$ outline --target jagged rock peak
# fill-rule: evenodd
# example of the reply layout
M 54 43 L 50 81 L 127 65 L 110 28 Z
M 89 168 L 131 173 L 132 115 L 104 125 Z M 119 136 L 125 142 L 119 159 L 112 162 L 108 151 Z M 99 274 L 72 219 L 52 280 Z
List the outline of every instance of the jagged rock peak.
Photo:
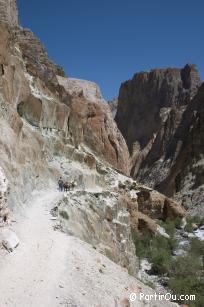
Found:
M 195 95 L 201 83 L 199 74 L 195 65 L 191 64 L 187 64 L 184 68 L 170 68 L 154 69 L 148 72 L 144 72 L 136 73 L 131 80 L 129 80 L 123 83 L 120 88 L 116 118 L 118 126 L 126 140 L 130 150 L 131 150 L 133 142 L 138 141 L 141 143 L 142 147 L 146 145 L 152 136 L 158 129 L 158 124 L 160 127 L 160 110 L 163 108 L 168 108 L 186 106 Z M 140 130 L 140 126 L 145 127 L 145 129 Z
M 16 0 L 0 0 L 0 22 L 2 22 L 7 24 L 10 26 L 15 27 L 19 25 L 18 18 L 18 11 L 17 7 Z
M 201 82 L 199 73 L 197 68 L 195 64 L 186 64 L 184 68 L 182 69 L 181 70 L 181 77 L 183 84 L 183 88 L 188 90 L 191 89 L 194 95 L 197 91 L 199 85 L 200 87 Z
M 117 97 L 113 98 L 113 99 L 108 101 L 109 106 L 113 116 L 115 118 L 117 110 L 118 104 L 118 97 Z
M 145 88 L 149 90 L 149 94 L 146 95 L 154 94 L 154 93 L 158 95 L 159 103 L 160 107 L 166 107 L 174 105 L 180 105 L 188 103 L 190 98 L 196 94 L 197 90 L 201 83 L 199 73 L 195 64 L 187 64 L 182 68 L 169 67 L 167 68 L 159 68 L 153 69 L 147 72 L 139 72 L 134 75 L 132 80 L 127 81 L 121 85 L 121 90 L 123 90 L 123 87 L 129 87 L 131 83 L 133 88 L 139 87 L 141 91 Z
M 47 50 L 39 39 L 35 35 L 31 30 L 27 29 L 21 29 L 19 28 L 16 32 L 17 37 L 23 57 L 26 60 L 28 72 L 35 76 L 39 77 L 45 82 L 53 82 L 57 83 L 56 75 L 65 76 L 63 68 L 55 64 L 48 56 Z

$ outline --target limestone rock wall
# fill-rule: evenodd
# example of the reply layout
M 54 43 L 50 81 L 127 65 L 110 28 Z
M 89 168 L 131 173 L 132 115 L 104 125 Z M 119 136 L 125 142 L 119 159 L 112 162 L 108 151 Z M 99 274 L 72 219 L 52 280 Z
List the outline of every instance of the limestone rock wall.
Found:
M 106 161 L 113 165 L 116 168 L 122 171 L 127 174 L 129 173 L 129 154 L 127 146 L 124 139 L 121 134 L 117 127 L 116 123 L 114 121 L 108 105 L 101 100 L 95 97 L 95 102 L 91 99 L 86 99 L 83 97 L 77 96 L 73 96 L 71 104 L 69 106 L 71 110 L 68 125 L 68 129 L 70 134 L 74 137 L 75 142 L 76 146 L 83 142 L 101 157 L 104 157 Z M 64 86 L 65 90 L 69 92 L 69 81 L 67 81 L 63 78 L 58 78 L 60 85 Z
M 94 82 L 70 78 L 65 78 L 63 70 L 52 62 L 49 58 L 45 49 L 41 43 L 30 30 L 24 29 L 18 29 L 16 32 L 16 38 L 20 48 L 27 72 L 26 76 L 29 82 L 31 91 L 35 98 L 30 97 L 25 101 L 20 102 L 19 110 L 24 119 L 38 127 L 58 129 L 64 131 L 66 137 L 74 146 L 78 146 L 83 142 L 95 152 L 115 167 L 124 172 L 129 174 L 129 153 L 125 142 L 112 117 L 98 86 Z M 42 91 L 48 93 L 44 95 L 42 104 Z M 43 84 L 48 88 L 45 90 Z M 56 105 L 56 99 L 59 103 Z
M 8 24 L 8 25 L 13 27 L 17 27 L 19 23 L 18 22 L 18 12 L 16 2 L 16 0 L 0 0 L 0 22 L 2 22 Z

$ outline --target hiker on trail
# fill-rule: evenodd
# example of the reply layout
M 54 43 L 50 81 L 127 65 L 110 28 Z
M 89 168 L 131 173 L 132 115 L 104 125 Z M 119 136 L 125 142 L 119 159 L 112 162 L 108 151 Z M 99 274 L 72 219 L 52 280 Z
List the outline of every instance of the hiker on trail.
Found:
M 61 176 L 60 179 L 58 181 L 59 190 L 62 191 L 63 191 L 64 185 L 62 178 Z
M 68 182 L 66 181 L 63 186 L 64 187 L 64 191 L 67 192 L 74 189 L 76 186 L 76 182 L 72 181 L 73 182 Z
M 67 192 L 70 190 L 70 184 L 67 182 L 66 181 L 63 185 L 64 191 Z

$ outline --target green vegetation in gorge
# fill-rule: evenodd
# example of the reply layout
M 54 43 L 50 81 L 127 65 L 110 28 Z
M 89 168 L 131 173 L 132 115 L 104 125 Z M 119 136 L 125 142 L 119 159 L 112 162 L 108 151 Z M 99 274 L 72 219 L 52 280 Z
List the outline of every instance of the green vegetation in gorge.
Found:
M 182 301 L 177 303 L 185 303 L 192 307 L 204 307 L 204 242 L 196 238 L 190 239 L 189 245 L 185 250 L 185 255 L 174 257 L 172 252 L 178 247 L 178 242 L 175 238 L 176 227 L 180 226 L 179 220 L 171 221 L 162 222 L 161 225 L 170 236 L 170 240 L 159 235 L 154 235 L 147 231 L 143 233 L 139 233 L 135 231 L 132 231 L 132 236 L 136 249 L 136 253 L 140 260 L 146 257 L 152 265 L 151 271 L 148 273 L 164 277 L 162 276 L 168 277 L 168 282 L 167 287 L 171 290 L 173 294 L 184 294 L 191 295 L 195 294 L 196 298 L 196 301 L 186 302 Z M 190 224 L 195 223 L 195 219 L 190 218 L 187 222 L 186 228 L 190 230 Z M 200 220 L 196 219 L 196 222 L 200 224 Z

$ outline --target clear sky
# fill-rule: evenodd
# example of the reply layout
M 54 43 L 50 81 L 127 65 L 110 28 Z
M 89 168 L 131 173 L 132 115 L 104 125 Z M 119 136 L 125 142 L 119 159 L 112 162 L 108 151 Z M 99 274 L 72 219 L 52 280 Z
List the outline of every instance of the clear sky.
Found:
M 204 79 L 204 0 L 198 0 L 73 0 L 17 0 L 20 13 L 21 26 L 32 29 L 43 42 L 46 47 L 51 58 L 57 63 L 63 66 L 68 76 L 90 80 L 94 81 L 100 85 L 103 95 L 107 99 L 117 96 L 121 82 L 131 78 L 134 73 L 143 70 L 149 70 L 156 67 L 183 66 L 187 63 L 194 63 L 198 66 L 202 79 Z

